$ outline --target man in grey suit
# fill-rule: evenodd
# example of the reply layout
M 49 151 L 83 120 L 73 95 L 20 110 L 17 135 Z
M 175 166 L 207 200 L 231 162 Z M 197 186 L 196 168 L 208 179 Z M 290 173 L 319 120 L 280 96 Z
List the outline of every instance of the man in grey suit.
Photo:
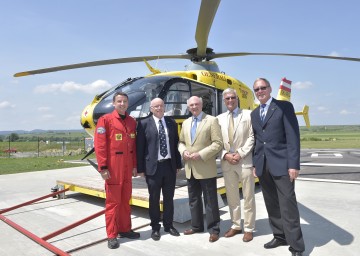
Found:
M 181 157 L 177 148 L 179 139 L 177 125 L 175 121 L 170 117 L 164 117 L 164 104 L 163 100 L 159 98 L 154 98 L 150 104 L 150 111 L 154 114 L 138 122 L 136 139 L 137 147 L 137 159 L 138 173 L 142 176 L 146 175 L 146 182 L 148 186 L 149 196 L 149 213 L 151 221 L 152 232 L 151 236 L 153 240 L 157 241 L 161 238 L 160 229 L 160 207 L 159 203 L 161 190 L 163 195 L 163 219 L 164 231 L 169 233 L 174 236 L 180 236 L 179 232 L 173 227 L 173 223 L 174 207 L 173 200 L 175 188 L 177 172 L 181 169 Z
M 221 166 L 225 183 L 227 201 L 229 207 L 232 225 L 230 229 L 225 233 L 225 237 L 231 237 L 242 232 L 241 221 L 241 209 L 239 187 L 239 182 L 242 182 L 242 192 L 244 200 L 244 231 L 243 242 L 250 242 L 253 238 L 253 233 L 255 226 L 256 207 L 255 202 L 255 179 L 252 170 L 252 151 L 254 144 L 254 136 L 250 117 L 251 111 L 238 108 L 239 100 L 234 89 L 228 88 L 223 91 L 223 100 L 228 110 L 217 117 L 219 121 L 221 128 L 224 146 L 221 155 Z
M 193 116 L 185 120 L 183 123 L 179 139 L 179 150 L 185 162 L 185 171 L 188 184 L 189 202 L 191 217 L 191 228 L 184 231 L 185 236 L 204 231 L 202 195 L 203 194 L 206 212 L 206 217 L 207 229 L 210 234 L 209 242 L 214 242 L 219 239 L 220 227 L 220 217 L 218 204 L 216 179 L 217 175 L 216 157 L 221 150 L 223 145 L 220 127 L 217 118 L 206 114 L 202 110 L 202 99 L 196 96 L 192 96 L 187 102 L 189 110 Z
M 259 179 L 263 194 L 271 228 L 273 232 L 274 238 L 263 246 L 267 249 L 269 249 L 284 245 L 290 245 L 289 249 L 293 256 L 301 256 L 305 248 L 300 223 L 300 219 L 295 192 L 295 179 L 298 177 L 300 168 L 300 136 L 298 122 L 295 114 L 293 105 L 287 101 L 280 101 L 275 99 L 270 96 L 272 91 L 269 81 L 263 78 L 259 78 L 255 80 L 253 87 L 255 94 L 261 105 L 252 112 L 251 116 L 255 139 L 255 145 L 253 157 L 254 173 Z

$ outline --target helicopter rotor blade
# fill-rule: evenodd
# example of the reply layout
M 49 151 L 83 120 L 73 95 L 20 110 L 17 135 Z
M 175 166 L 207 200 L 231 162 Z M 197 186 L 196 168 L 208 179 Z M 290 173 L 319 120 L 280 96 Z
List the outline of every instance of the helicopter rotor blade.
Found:
M 65 70 L 81 68 L 97 66 L 106 65 L 125 63 L 140 62 L 146 60 L 169 59 L 191 59 L 192 55 L 186 54 L 179 54 L 175 55 L 165 55 L 149 56 L 131 57 L 112 59 L 96 61 L 73 64 L 61 66 L 52 67 L 48 68 L 34 70 L 21 72 L 14 74 L 14 77 L 19 77 L 38 74 L 53 72 Z
M 209 59 L 222 58 L 228 57 L 245 56 L 257 55 L 260 56 L 279 56 L 300 57 L 319 58 L 330 59 L 338 60 L 353 61 L 360 62 L 360 58 L 346 57 L 331 56 L 321 55 L 306 54 L 280 53 L 261 53 L 241 52 L 236 52 L 232 53 L 213 53 L 209 58 Z
M 208 38 L 209 33 L 216 13 L 219 5 L 220 4 L 220 0 L 202 0 L 200 9 L 196 31 L 195 39 L 197 43 L 197 56 L 201 57 L 205 57 L 206 53 Z

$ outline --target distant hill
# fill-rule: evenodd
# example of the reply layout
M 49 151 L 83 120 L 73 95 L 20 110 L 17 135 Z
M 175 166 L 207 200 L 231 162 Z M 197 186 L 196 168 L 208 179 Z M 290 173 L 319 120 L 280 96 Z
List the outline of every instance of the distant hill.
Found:
M 24 134 L 37 134 L 48 133 L 52 133 L 63 132 L 61 133 L 68 132 L 84 132 L 84 130 L 82 129 L 63 130 L 49 130 L 35 129 L 30 131 L 22 130 L 4 131 L 0 131 L 0 135 L 9 135 L 7 134 L 15 133 L 19 135 Z

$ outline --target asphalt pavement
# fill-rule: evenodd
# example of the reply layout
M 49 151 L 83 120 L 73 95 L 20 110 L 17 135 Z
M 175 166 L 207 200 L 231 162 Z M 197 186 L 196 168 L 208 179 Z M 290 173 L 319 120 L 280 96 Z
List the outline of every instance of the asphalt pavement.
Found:
M 302 150 L 302 169 L 300 177 L 296 182 L 296 190 L 301 218 L 301 224 L 306 247 L 305 255 L 359 255 L 360 245 L 360 223 L 357 216 L 360 211 L 360 158 L 360 150 L 355 149 L 337 150 L 309 150 Z M 244 256 L 265 255 L 273 256 L 291 255 L 286 246 L 273 249 L 264 249 L 263 244 L 271 240 L 272 236 L 260 187 L 256 186 L 256 203 L 257 209 L 256 230 L 254 234 L 254 240 L 248 243 L 242 242 L 242 234 L 229 238 L 223 236 L 230 226 L 230 216 L 227 205 L 220 209 L 221 217 L 221 238 L 215 243 L 208 243 L 209 236 L 206 232 L 185 237 L 182 232 L 191 226 L 189 222 L 173 224 L 181 233 L 181 237 L 173 237 L 161 230 L 162 235 L 160 241 L 154 241 L 150 238 L 151 232 L 147 209 L 132 206 L 132 220 L 133 228 L 140 232 L 141 238 L 137 240 L 119 238 L 120 248 L 113 250 L 107 249 L 104 215 L 100 216 L 66 232 L 47 240 L 52 246 L 71 255 L 184 255 L 240 255 Z M 15 223 L 25 230 L 40 238 L 48 235 L 55 231 L 103 210 L 104 203 L 103 199 L 74 192 L 69 192 L 66 199 L 49 198 L 2 214 L 5 219 Z M 58 179 L 63 179 L 69 177 L 86 177 L 98 175 L 91 166 L 87 165 L 82 167 L 18 174 L 0 175 L 0 209 L 4 209 L 48 194 Z M 8 225 L 5 221 L 0 221 L 0 255 L 55 255 Z

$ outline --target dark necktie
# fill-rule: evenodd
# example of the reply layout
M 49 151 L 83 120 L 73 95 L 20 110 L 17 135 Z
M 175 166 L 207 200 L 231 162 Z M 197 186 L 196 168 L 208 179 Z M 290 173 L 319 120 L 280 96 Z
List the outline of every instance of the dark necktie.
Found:
M 193 126 L 191 128 L 191 141 L 192 143 L 195 137 L 197 125 L 197 117 L 194 117 L 193 122 Z
M 266 114 L 265 113 L 266 104 L 261 104 L 260 115 L 261 121 L 264 122 Z
M 168 154 L 167 146 L 166 141 L 165 130 L 161 120 L 160 118 L 159 123 L 159 132 L 160 148 L 160 155 L 164 157 Z

